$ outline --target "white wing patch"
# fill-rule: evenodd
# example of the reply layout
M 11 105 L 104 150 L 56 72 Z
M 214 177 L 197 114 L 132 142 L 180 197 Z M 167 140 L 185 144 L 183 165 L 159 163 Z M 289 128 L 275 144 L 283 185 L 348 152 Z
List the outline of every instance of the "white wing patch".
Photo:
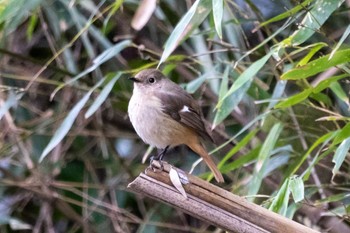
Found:
M 181 108 L 180 112 L 190 112 L 190 110 L 188 106 L 184 105 L 182 109 Z

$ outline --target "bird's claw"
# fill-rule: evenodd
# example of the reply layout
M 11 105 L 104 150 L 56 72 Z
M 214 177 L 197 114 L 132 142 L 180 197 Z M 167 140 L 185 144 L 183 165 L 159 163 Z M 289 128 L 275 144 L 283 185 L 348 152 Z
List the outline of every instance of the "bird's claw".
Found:
M 158 159 L 153 156 L 150 159 L 150 166 L 153 172 L 155 172 L 160 171 L 160 172 L 164 170 L 164 168 L 163 161 Z M 159 165 L 159 167 L 152 162 L 154 161 L 158 161 Z

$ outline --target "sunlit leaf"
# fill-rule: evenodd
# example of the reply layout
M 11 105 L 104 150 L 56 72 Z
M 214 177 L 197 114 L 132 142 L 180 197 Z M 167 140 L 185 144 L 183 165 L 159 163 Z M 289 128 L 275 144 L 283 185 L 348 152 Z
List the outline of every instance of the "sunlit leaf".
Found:
M 323 71 L 335 66 L 349 62 L 350 62 L 350 49 L 345 49 L 347 50 L 340 50 L 335 53 L 332 59 L 329 60 L 330 54 L 329 54 L 318 59 L 316 59 L 301 67 L 299 67 L 292 69 L 285 73 L 281 76 L 281 79 L 292 80 L 304 79 Z
M 332 51 L 330 55 L 329 59 L 332 59 L 333 56 L 343 43 L 348 36 L 349 36 L 350 32 L 350 25 L 348 25 L 347 29 L 346 29 L 341 38 L 334 49 Z
M 336 174 L 337 176 L 337 174 L 347 155 L 349 151 L 350 147 L 350 137 L 346 139 L 339 145 L 339 146 L 335 152 L 332 162 L 335 163 L 335 164 L 332 171 L 333 175 L 332 178 L 333 180 Z
M 289 200 L 290 193 L 289 184 L 289 179 L 286 179 L 283 184 L 281 188 L 279 190 L 276 196 L 274 197 L 272 202 L 269 208 L 269 210 L 280 214 L 283 216 L 287 215 L 286 214 Z
M 308 97 L 312 92 L 312 88 L 308 88 L 301 92 L 285 99 L 280 102 L 281 103 L 276 104 L 275 108 L 284 108 L 289 107 L 296 104 L 301 102 L 308 98 Z
M 297 176 L 293 176 L 292 178 L 291 176 L 289 183 L 289 187 L 291 191 L 293 198 L 296 203 L 302 201 L 304 198 L 304 183 L 301 177 Z
M 223 75 L 221 84 L 219 92 L 219 102 L 221 98 L 223 101 L 220 107 L 216 109 L 216 112 L 212 127 L 213 130 L 218 124 L 219 124 L 227 117 L 229 116 L 231 112 L 235 109 L 242 99 L 244 95 L 245 95 L 251 84 L 252 80 L 248 80 L 248 82 L 244 83 L 244 85 L 234 92 L 233 91 L 229 97 L 223 98 L 226 96 L 228 87 L 228 82 L 229 66 L 227 66 Z
M 219 109 L 223 103 L 225 99 L 232 95 L 232 94 L 245 84 L 249 82 L 251 82 L 254 77 L 266 63 L 271 56 L 273 52 L 271 51 L 263 57 L 251 64 L 237 79 L 226 94 L 220 99 L 217 105 L 218 110 Z
M 285 91 L 285 88 L 287 84 L 287 81 L 283 80 L 278 80 L 276 85 L 275 86 L 272 96 L 272 99 L 269 104 L 267 108 L 269 110 L 275 106 L 278 102 L 278 99 L 282 97 Z
M 346 0 L 336 0 L 338 1 L 330 0 L 316 0 L 316 1 L 311 10 L 307 12 L 304 18 L 301 22 L 298 30 L 291 35 L 291 45 L 296 46 L 304 42 L 320 29 L 320 28 L 334 11 L 340 7 L 340 5 Z
M 333 82 L 330 84 L 330 88 L 339 99 L 343 101 L 349 106 L 349 101 L 348 94 L 344 93 L 346 92 L 344 91 L 342 86 L 337 82 Z
M 223 0 L 212 0 L 213 10 L 214 22 L 216 31 L 220 39 L 222 39 L 222 26 L 223 10 Z
M 158 66 L 165 61 L 180 43 L 186 36 L 202 22 L 203 22 L 206 17 L 209 13 L 211 11 L 212 7 L 210 0 L 196 0 L 174 29 L 164 45 L 164 50 L 160 60 Z
M 327 46 L 327 44 L 322 42 L 320 43 L 315 44 L 315 46 L 311 47 L 310 50 L 307 55 L 298 62 L 297 67 L 299 67 L 307 64 L 311 59 L 314 55 L 315 54 L 322 48 L 326 46 Z

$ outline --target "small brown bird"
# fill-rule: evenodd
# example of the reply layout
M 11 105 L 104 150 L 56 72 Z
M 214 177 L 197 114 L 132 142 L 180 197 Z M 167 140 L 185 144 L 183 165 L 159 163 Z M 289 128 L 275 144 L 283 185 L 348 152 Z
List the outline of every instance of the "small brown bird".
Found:
M 128 112 L 131 122 L 137 133 L 145 143 L 149 144 L 163 150 L 156 159 L 161 160 L 169 147 L 174 147 L 183 144 L 185 144 L 202 157 L 205 162 L 214 174 L 215 178 L 218 182 L 224 182 L 223 176 L 217 168 L 215 164 L 201 143 L 201 138 L 213 141 L 211 137 L 206 130 L 203 122 L 200 108 L 197 102 L 186 91 L 163 75 L 159 70 L 153 69 L 147 69 L 140 72 L 134 77 L 130 78 L 134 83 L 133 95 L 130 100 L 128 108 Z

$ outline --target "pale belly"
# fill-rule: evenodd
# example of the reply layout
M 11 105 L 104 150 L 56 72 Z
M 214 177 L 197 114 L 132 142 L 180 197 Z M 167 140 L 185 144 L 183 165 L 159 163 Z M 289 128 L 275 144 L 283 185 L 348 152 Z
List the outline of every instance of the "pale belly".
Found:
M 134 128 L 136 132 L 142 140 L 146 143 L 161 149 L 163 149 L 168 146 L 173 147 L 182 144 L 186 144 L 186 140 L 185 137 L 189 130 L 181 124 L 173 119 L 169 116 L 161 111 L 161 107 L 159 99 L 148 99 L 141 102 L 136 102 L 134 96 L 130 100 L 128 109 L 129 117 Z

